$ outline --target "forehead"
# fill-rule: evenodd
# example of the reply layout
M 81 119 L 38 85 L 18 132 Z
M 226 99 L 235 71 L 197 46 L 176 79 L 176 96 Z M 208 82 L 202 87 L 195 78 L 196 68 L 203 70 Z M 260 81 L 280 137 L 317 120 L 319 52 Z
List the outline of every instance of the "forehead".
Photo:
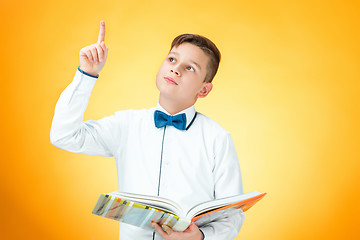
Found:
M 183 43 L 178 46 L 172 48 L 169 53 L 181 58 L 184 60 L 192 61 L 196 63 L 202 67 L 204 69 L 207 64 L 209 58 L 205 52 L 200 48 L 197 46 L 187 42 L 186 42 L 184 43 Z

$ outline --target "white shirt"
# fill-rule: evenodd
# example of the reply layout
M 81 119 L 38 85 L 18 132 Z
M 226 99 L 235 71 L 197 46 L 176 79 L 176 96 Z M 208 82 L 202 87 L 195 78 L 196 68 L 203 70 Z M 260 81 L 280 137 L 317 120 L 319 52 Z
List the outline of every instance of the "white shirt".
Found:
M 157 195 L 171 199 L 179 203 L 183 209 L 188 209 L 198 203 L 209 200 L 236 195 L 243 193 L 240 169 L 236 151 L 230 134 L 213 120 L 200 113 L 195 114 L 194 105 L 180 112 L 186 114 L 188 130 L 179 130 L 169 125 L 162 128 L 156 128 L 154 121 L 154 111 L 159 110 L 171 115 L 159 105 L 150 109 L 117 111 L 111 116 L 105 117 L 97 121 L 91 120 L 83 121 L 83 115 L 86 109 L 91 92 L 96 82 L 97 78 L 86 75 L 77 70 L 73 81 L 62 93 L 57 103 L 50 133 L 51 143 L 60 148 L 72 152 L 111 157 L 115 157 L 117 170 L 119 191 L 151 195 Z M 210 223 L 200 228 L 203 232 L 206 240 L 226 240 L 236 238 L 244 220 L 244 214 L 240 212 L 236 215 Z M 120 240 L 153 240 L 153 232 L 152 232 L 126 224 L 120 223 Z M 155 239 L 162 239 L 156 232 Z

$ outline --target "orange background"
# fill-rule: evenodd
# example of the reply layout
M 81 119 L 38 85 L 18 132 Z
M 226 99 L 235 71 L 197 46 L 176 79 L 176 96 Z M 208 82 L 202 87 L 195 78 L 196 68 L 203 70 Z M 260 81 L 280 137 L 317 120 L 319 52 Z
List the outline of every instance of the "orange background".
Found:
M 170 46 L 172 39 L 179 34 L 187 32 L 205 35 L 214 41 L 222 52 L 222 61 L 210 96 L 198 101 L 195 109 L 217 121 L 232 134 L 240 161 L 245 191 L 269 192 L 267 196 L 246 214 L 245 222 L 237 239 L 266 239 L 270 240 L 293 239 L 360 239 L 359 175 L 360 64 L 359 1 L 260 1 L 91 1 L 38 1 L 1 0 L 0 5 L 1 35 L 0 42 L 1 86 L 0 90 L 1 122 L 1 210 L 0 239 L 118 239 L 118 223 L 90 214 L 100 193 L 117 190 L 115 163 L 113 158 L 90 156 L 67 152 L 50 145 L 49 134 L 55 104 L 61 92 L 72 80 L 79 62 L 80 49 L 97 41 L 100 19 L 106 22 L 106 43 L 109 48 L 109 57 L 91 96 L 85 119 L 98 119 L 119 110 L 149 108 L 156 105 L 159 93 L 155 85 L 155 75 Z

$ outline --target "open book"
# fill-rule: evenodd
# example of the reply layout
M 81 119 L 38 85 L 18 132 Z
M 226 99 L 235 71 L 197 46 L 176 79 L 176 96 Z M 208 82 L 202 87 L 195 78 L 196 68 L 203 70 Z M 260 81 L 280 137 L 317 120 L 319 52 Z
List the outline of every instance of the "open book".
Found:
M 153 231 L 153 228 L 150 222 L 154 221 L 160 224 L 164 224 L 177 231 L 183 231 L 189 226 L 191 222 L 195 222 L 198 227 L 217 219 L 230 216 L 240 211 L 245 212 L 267 194 L 254 191 L 247 193 L 225 198 L 207 201 L 196 205 L 186 212 L 176 203 L 172 200 L 160 197 L 120 192 L 114 192 L 106 194 L 101 194 L 93 210 L 93 214 L 101 216 L 129 224 Z

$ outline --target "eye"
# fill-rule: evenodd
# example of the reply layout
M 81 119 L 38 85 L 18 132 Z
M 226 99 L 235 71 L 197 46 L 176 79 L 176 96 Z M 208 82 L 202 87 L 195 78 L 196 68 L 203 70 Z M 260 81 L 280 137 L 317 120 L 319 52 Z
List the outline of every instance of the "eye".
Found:
M 186 69 L 190 71 L 194 71 L 193 72 L 196 70 L 192 67 L 190 66 L 189 65 Z
M 171 62 L 175 62 L 177 60 L 173 59 L 175 58 L 169 57 L 169 61 Z

